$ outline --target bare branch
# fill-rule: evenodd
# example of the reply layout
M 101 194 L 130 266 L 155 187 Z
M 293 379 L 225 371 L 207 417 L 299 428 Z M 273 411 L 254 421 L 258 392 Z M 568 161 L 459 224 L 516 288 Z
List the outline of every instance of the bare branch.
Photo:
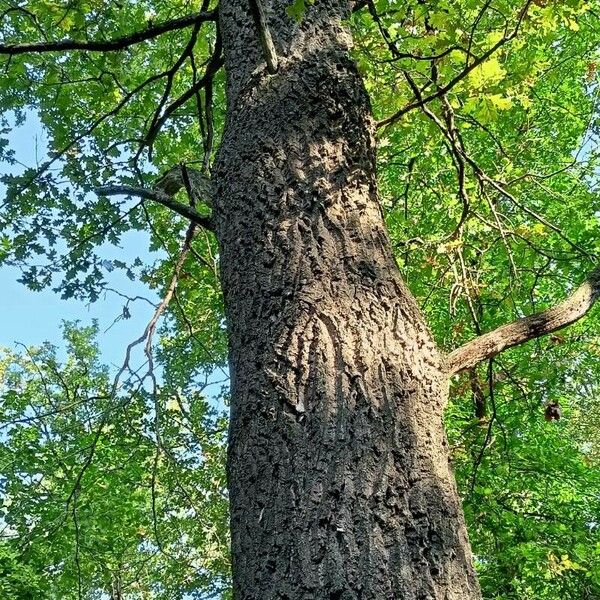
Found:
M 7 55 L 11 56 L 29 53 L 43 53 L 76 50 L 92 52 L 104 52 L 119 51 L 139 43 L 156 37 L 167 32 L 185 28 L 198 23 L 209 21 L 216 21 L 217 17 L 216 11 L 195 13 L 156 25 L 148 27 L 144 30 L 135 32 L 126 36 L 109 40 L 79 40 L 67 39 L 50 42 L 39 42 L 16 44 L 6 44 L 0 45 L 0 55 Z
M 571 324 L 583 317 L 591 308 L 600 296 L 600 267 L 597 267 L 574 293 L 560 304 L 540 312 L 517 320 L 471 340 L 448 355 L 446 361 L 446 373 L 450 375 L 473 367 L 483 360 L 488 359 L 507 349 L 558 330 Z
M 193 28 L 192 33 L 184 50 L 167 74 L 167 82 L 161 99 L 158 103 L 153 115 L 151 123 L 149 127 L 149 132 L 154 129 L 159 118 L 170 95 L 175 77 L 188 57 L 193 61 L 193 54 L 202 23 L 197 23 Z M 152 152 L 151 146 L 149 152 L 149 158 L 151 158 Z M 140 149 L 141 152 L 143 144 Z
M 210 217 L 202 215 L 192 207 L 176 201 L 170 196 L 161 191 L 145 188 L 126 185 L 110 185 L 108 186 L 99 187 L 94 190 L 98 195 L 106 196 L 121 195 L 135 196 L 154 201 L 170 209 L 193 222 L 209 230 L 213 230 L 213 226 Z
M 224 63 L 222 52 L 222 44 L 220 35 L 217 35 L 216 45 L 213 54 L 206 67 L 203 77 L 195 82 L 188 90 L 166 107 L 159 118 L 154 118 L 144 141 L 144 145 L 151 147 L 156 137 L 165 123 L 172 115 L 177 110 L 182 107 L 185 103 L 196 95 L 200 90 L 208 85 L 212 85 L 212 80 L 214 76 Z M 162 101 L 166 100 L 166 96 Z
M 261 45 L 267 65 L 267 69 L 270 74 L 275 74 L 278 70 L 278 59 L 264 10 L 260 0 L 250 0 L 250 6 L 255 23 L 259 33 Z

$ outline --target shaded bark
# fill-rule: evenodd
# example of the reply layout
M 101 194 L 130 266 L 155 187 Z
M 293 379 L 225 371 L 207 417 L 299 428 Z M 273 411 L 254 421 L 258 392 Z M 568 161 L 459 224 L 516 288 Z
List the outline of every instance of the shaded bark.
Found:
M 228 119 L 215 170 L 214 222 L 221 247 L 222 277 L 229 331 L 232 401 L 228 467 L 230 493 L 234 590 L 236 600 L 302 599 L 425 600 L 475 600 L 481 597 L 473 569 L 460 503 L 449 464 L 441 416 L 448 389 L 442 361 L 416 303 L 402 281 L 393 256 L 377 198 L 373 125 L 368 99 L 348 51 L 350 39 L 342 24 L 349 3 L 322 0 L 309 8 L 300 25 L 289 19 L 282 1 L 262 2 L 279 60 L 277 75 L 269 75 L 247 0 L 221 0 L 221 22 L 228 77 Z

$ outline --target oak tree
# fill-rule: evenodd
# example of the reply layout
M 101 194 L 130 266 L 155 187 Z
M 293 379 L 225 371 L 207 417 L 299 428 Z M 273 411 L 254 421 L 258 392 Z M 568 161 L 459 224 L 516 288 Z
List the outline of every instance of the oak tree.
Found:
M 6 130 L 35 110 L 49 136 L 49 157 L 40 165 L 6 176 L 0 257 L 23 271 L 21 280 L 33 290 L 52 286 L 66 297 L 95 300 L 107 289 L 106 270 L 119 269 L 162 290 L 164 296 L 141 339 L 148 361 L 146 374 L 136 375 L 127 359 L 112 385 L 101 384 L 106 403 L 88 423 L 90 440 L 72 470 L 73 486 L 64 499 L 77 532 L 77 493 L 99 455 L 122 375 L 150 381 L 151 415 L 170 423 L 153 364 L 158 353 L 167 385 L 186 387 L 227 359 L 231 377 L 227 468 L 234 599 L 481 599 L 442 418 L 449 396 L 473 395 L 476 417 L 461 434 L 485 433 L 472 465 L 471 493 L 476 493 L 477 472 L 498 425 L 495 394 L 529 389 L 518 372 L 543 352 L 529 345 L 508 365 L 497 358 L 503 351 L 548 334 L 558 356 L 567 342 L 559 330 L 583 318 L 600 294 L 597 170 L 596 5 L 586 2 L 440 1 L 246 0 L 129 2 L 31 0 L 25 3 L 3 2 L 0 49 L 6 83 L 0 92 Z M 116 244 L 131 230 L 149 229 L 152 247 L 162 247 L 169 258 L 156 265 L 102 257 L 102 244 Z M 598 347 L 593 328 L 580 329 L 557 386 L 549 385 L 558 372 L 547 368 L 537 384 L 554 392 L 571 384 Z M 156 446 L 168 457 L 170 437 L 182 433 L 156 426 Z M 152 342 L 160 316 L 169 315 L 158 352 Z M 553 553 L 555 570 L 577 571 L 576 563 Z M 559 399 L 541 394 L 537 408 L 543 424 L 545 406 Z M 13 160 L 9 143 L 1 144 L 1 158 Z

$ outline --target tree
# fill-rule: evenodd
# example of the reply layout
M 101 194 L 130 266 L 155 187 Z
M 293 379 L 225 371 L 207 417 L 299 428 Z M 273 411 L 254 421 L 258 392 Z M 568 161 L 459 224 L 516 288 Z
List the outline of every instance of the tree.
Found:
M 494 357 L 504 350 L 555 331 L 583 317 L 599 295 L 600 274 L 592 267 L 599 244 L 594 176 L 596 126 L 595 7 L 581 3 L 391 3 L 328 1 L 290 3 L 223 0 L 214 9 L 206 2 L 181 17 L 178 3 L 129 4 L 84 0 L 64 5 L 39 0 L 4 11 L 6 69 L 15 85 L 3 92 L 2 105 L 22 117 L 24 106 L 37 107 L 56 154 L 40 167 L 6 179 L 4 260 L 24 267 L 23 281 L 35 290 L 52 283 L 58 272 L 66 275 L 54 285 L 66 295 L 96 298 L 104 288 L 103 261 L 93 251 L 102 241 L 116 242 L 126 230 L 151 225 L 153 241 L 174 254 L 182 217 L 190 223 L 170 276 L 166 265 L 142 273 L 152 284 L 164 286 L 165 296 L 144 336 L 152 379 L 152 336 L 158 319 L 173 298 L 172 327 L 187 327 L 190 334 L 184 345 L 162 348 L 167 379 L 181 360 L 191 361 L 187 375 L 223 361 L 223 330 L 213 257 L 218 248 L 231 371 L 231 416 L 228 447 L 234 598 L 481 598 L 442 422 L 451 376 L 467 370 L 480 421 L 488 419 L 476 365 L 488 360 L 489 401 L 497 384 Z M 150 200 L 149 204 L 112 203 L 115 193 Z M 381 194 L 376 175 L 376 126 L 382 155 Z M 564 278 L 568 299 L 552 308 L 560 290 L 550 284 Z M 449 227 L 431 207 L 436 197 L 454 223 Z M 189 306 L 207 295 L 202 314 L 189 320 Z M 109 263 L 132 274 L 143 264 Z M 58 181 L 52 169 L 57 166 L 75 190 Z M 523 317 L 538 300 L 548 309 Z M 505 298 L 518 319 L 508 325 Z M 45 265 L 31 264 L 36 254 L 48 257 Z M 572 292 L 584 269 L 591 275 Z M 357 45 L 351 56 L 350 21 Z M 168 171 L 154 186 L 156 169 Z M 371 105 L 383 115 L 375 124 Z M 91 450 L 81 472 L 94 460 Z M 217 350 L 205 352 L 208 338 Z M 199 274 L 197 285 L 183 282 Z

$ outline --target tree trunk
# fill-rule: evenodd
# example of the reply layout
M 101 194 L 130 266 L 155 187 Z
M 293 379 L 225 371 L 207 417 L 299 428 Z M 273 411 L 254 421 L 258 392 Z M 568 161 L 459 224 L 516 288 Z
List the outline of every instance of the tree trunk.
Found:
M 350 36 L 342 24 L 349 8 L 347 2 L 316 0 L 298 24 L 287 16 L 284 1 L 262 2 L 279 59 L 278 73 L 269 75 L 247 0 L 221 0 L 221 22 L 228 77 L 228 119 L 216 167 L 215 221 L 221 248 L 221 263 L 229 332 L 232 400 L 228 466 L 230 493 L 234 590 L 236 600 L 304 599 L 423 600 L 473 600 L 481 597 L 473 569 L 460 503 L 451 471 L 441 417 L 448 388 L 438 351 L 414 300 L 401 279 L 390 246 L 377 197 L 373 125 L 368 98 L 349 52 Z

